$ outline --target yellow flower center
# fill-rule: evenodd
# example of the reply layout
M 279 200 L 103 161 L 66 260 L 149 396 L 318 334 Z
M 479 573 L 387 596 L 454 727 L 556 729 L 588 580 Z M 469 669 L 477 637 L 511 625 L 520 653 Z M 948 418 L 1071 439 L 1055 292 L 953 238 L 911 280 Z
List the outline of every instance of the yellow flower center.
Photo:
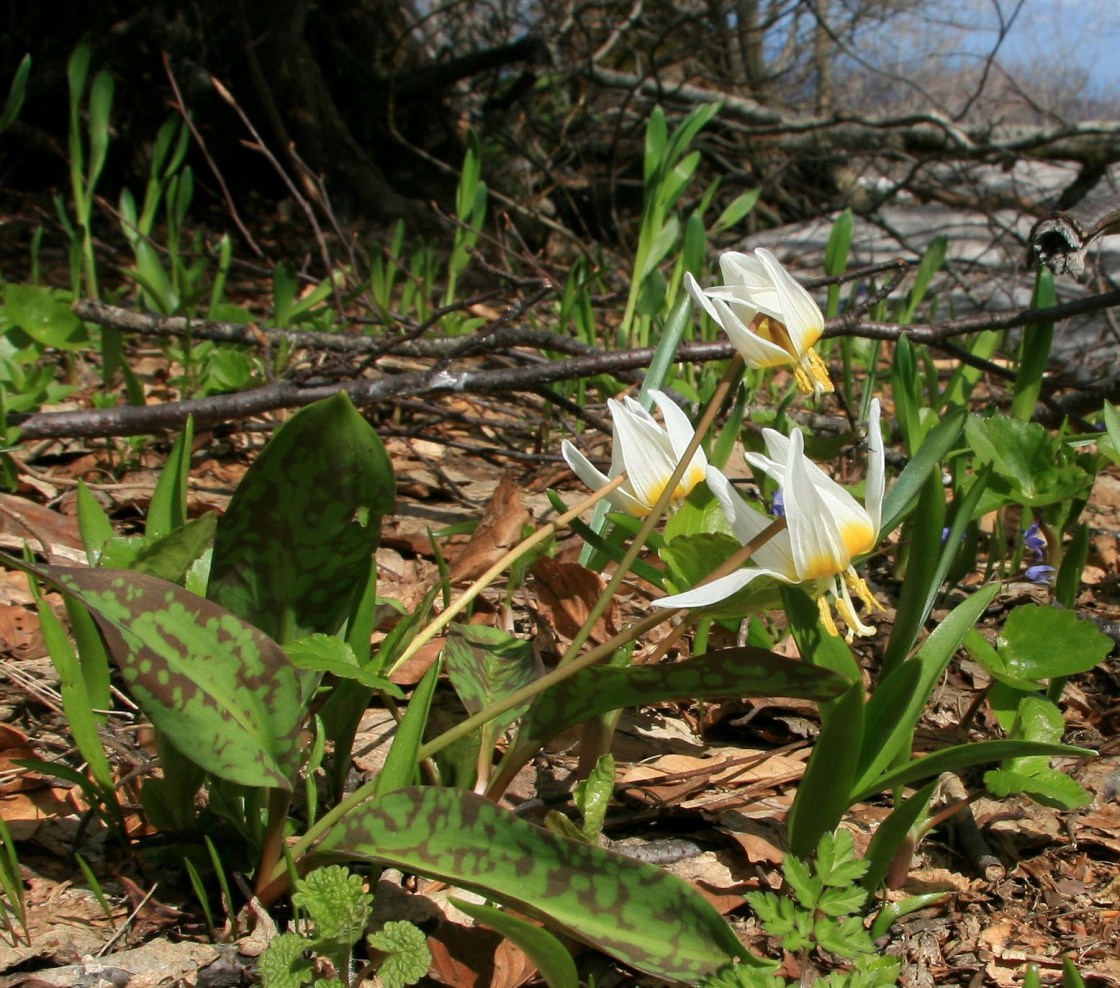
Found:
M 794 375 L 800 391 L 804 394 L 811 394 L 817 391 L 830 393 L 834 391 L 834 387 L 829 376 L 827 367 L 818 353 L 811 346 L 801 358 L 800 362 L 794 367 Z

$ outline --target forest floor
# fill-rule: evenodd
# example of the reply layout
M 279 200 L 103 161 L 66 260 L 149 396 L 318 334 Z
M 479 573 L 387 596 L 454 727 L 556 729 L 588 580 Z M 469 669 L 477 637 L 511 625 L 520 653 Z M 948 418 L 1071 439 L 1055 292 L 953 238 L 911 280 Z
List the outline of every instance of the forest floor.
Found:
M 0 988 L 51 985 L 246 985 L 271 929 L 263 916 L 253 930 L 226 928 L 215 944 L 186 881 L 147 855 L 142 842 L 126 848 L 112 844 L 71 785 L 20 765 L 22 759 L 73 760 L 56 674 L 46 650 L 25 576 L 0 570 L 0 814 L 11 833 L 25 887 L 26 935 L 0 943 Z M 944 890 L 943 900 L 898 922 L 886 949 L 905 958 L 902 985 L 1017 986 L 1030 962 L 1040 967 L 1044 984 L 1057 982 L 1064 953 L 1074 957 L 1088 985 L 1120 986 L 1120 657 L 1115 649 L 1106 662 L 1068 682 L 1062 700 L 1069 742 L 1097 749 L 1101 757 L 1063 765 L 1095 798 L 1084 810 L 1062 813 L 1022 798 L 996 800 L 980 794 L 979 774 L 945 780 L 941 804 L 969 795 L 970 807 L 927 836 L 917 848 L 905 881 L 889 898 Z M 703 704 L 675 703 L 625 712 L 616 735 L 617 787 L 605 834 L 613 841 L 685 838 L 688 851 L 664 866 L 693 884 L 732 920 L 754 952 L 781 955 L 753 922 L 741 898 L 746 890 L 777 887 L 784 850 L 784 821 L 819 725 L 813 704 L 780 698 Z M 412 608 L 440 576 L 430 532 L 479 521 L 476 532 L 437 538 L 459 586 L 481 571 L 526 526 L 549 518 L 548 488 L 571 500 L 579 487 L 557 454 L 565 430 L 549 406 L 534 398 L 459 395 L 375 416 L 399 479 L 397 512 L 386 521 L 378 557 L 379 593 Z M 29 537 L 55 560 L 85 563 L 75 509 L 76 483 L 85 479 L 122 533 L 137 530 L 168 451 L 165 441 L 71 439 L 30 444 L 14 452 L 22 476 L 18 491 L 0 494 L 0 545 L 18 550 Z M 521 952 L 455 913 L 441 884 L 397 880 L 394 914 L 427 917 L 434 959 L 427 984 L 513 988 L 534 978 Z M 596 587 L 561 585 L 545 566 L 506 600 L 503 587 L 485 596 L 476 617 L 531 634 L 545 662 L 562 651 Z M 1101 622 L 1120 621 L 1120 470 L 1101 474 L 1084 517 L 1094 532 L 1078 612 Z M 266 431 L 232 428 L 196 434 L 190 482 L 190 513 L 221 511 L 266 438 Z M 966 712 L 989 684 L 986 672 L 962 653 L 935 694 L 917 739 L 918 751 L 949 738 L 988 735 L 994 726 L 981 718 L 961 727 Z M 506 797 L 510 805 L 566 806 L 575 768 L 574 739 L 565 739 L 519 776 Z M 127 793 L 156 765 L 124 700 L 103 737 Z M 877 637 L 855 645 L 869 678 L 877 668 L 900 587 L 877 556 L 865 564 L 872 588 L 885 607 Z M 369 710 L 354 748 L 356 771 L 372 774 L 384 758 L 389 716 L 377 707 Z M 649 588 L 635 581 L 602 619 L 608 630 L 648 614 Z M 579 958 L 581 976 L 600 986 L 647 983 L 589 951 Z M 884 800 L 854 806 L 845 823 L 862 849 L 888 809 Z M 988 617 L 1030 600 L 1046 601 L 1047 589 L 1011 579 L 1002 589 Z M 162 389 L 168 367 L 160 349 L 134 351 L 134 368 L 146 383 Z M 440 646 L 437 641 L 398 677 L 405 687 L 418 681 Z M 555 544 L 554 559 L 573 561 L 581 546 L 575 538 Z M 99 878 L 102 902 L 74 862 L 77 851 Z M 796 957 L 786 956 L 781 974 L 801 977 Z M 609 436 L 588 443 L 605 457 Z

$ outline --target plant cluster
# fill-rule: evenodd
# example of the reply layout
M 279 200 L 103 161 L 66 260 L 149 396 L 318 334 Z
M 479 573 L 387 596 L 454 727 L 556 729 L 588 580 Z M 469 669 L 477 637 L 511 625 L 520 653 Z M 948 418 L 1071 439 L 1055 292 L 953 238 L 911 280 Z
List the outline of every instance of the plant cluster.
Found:
M 288 893 L 299 916 L 261 962 L 267 985 L 351 984 L 370 909 L 360 879 L 323 865 L 341 860 L 391 866 L 471 889 L 509 910 L 466 904 L 462 908 L 524 948 L 553 988 L 578 985 L 577 969 L 557 933 L 580 940 L 657 979 L 715 985 L 782 984 L 705 899 L 678 877 L 596 845 L 614 780 L 607 752 L 619 710 L 646 703 L 783 696 L 816 702 L 822 725 L 787 821 L 791 855 L 783 869 L 790 896 L 748 896 L 764 928 L 791 952 L 845 959 L 851 968 L 822 982 L 858 986 L 892 982 L 897 965 L 876 955 L 862 917 L 880 886 L 905 869 L 918 839 L 936 820 L 931 804 L 938 776 L 990 765 L 982 784 L 996 796 L 1021 794 L 1069 809 L 1086 804 L 1088 794 L 1049 760 L 1094 754 L 1062 743 L 1061 685 L 1102 660 L 1112 643 L 1072 611 L 1089 538 L 1079 516 L 1099 468 L 1120 458 L 1120 415 L 1107 408 L 1101 434 L 1050 433 L 1031 420 L 1051 335 L 1045 326 L 1024 335 L 1009 414 L 971 411 L 978 371 L 964 364 L 944 382 L 928 355 L 902 338 L 886 365 L 877 342 L 824 340 L 825 312 L 769 251 L 724 254 L 720 286 L 703 287 L 710 188 L 686 218 L 680 203 L 698 161 L 690 143 L 718 109 L 713 104 L 670 131 L 662 114 L 649 119 L 644 176 L 647 204 L 619 343 L 657 346 L 641 392 L 609 403 L 615 433 L 610 467 L 604 473 L 571 442 L 563 456 L 595 493 L 534 530 L 457 597 L 445 576 L 410 613 L 378 595 L 374 552 L 395 495 L 395 473 L 380 438 L 343 391 L 288 418 L 245 474 L 223 516 L 189 517 L 187 487 L 194 428 L 179 435 L 153 495 L 142 534 L 122 538 L 89 490 L 79 488 L 78 519 L 89 566 L 60 566 L 0 555 L 65 600 L 71 635 L 47 605 L 40 608 L 44 638 L 60 675 L 62 702 L 83 769 L 39 761 L 34 768 L 74 783 L 114 836 L 127 841 L 122 790 L 101 741 L 115 664 L 123 687 L 155 729 L 162 770 L 135 793 L 150 825 L 181 836 L 175 848 L 209 917 L 217 889 L 232 911 L 227 874 L 247 872 L 266 907 Z M 145 198 L 120 202 L 137 304 L 157 312 L 235 316 L 223 298 L 229 241 L 212 273 L 183 239 L 191 188 L 183 128 L 168 125 L 157 138 Z M 554 669 L 539 669 L 530 643 L 507 631 L 470 624 L 470 607 L 495 579 L 520 571 L 568 527 L 584 538 L 583 564 L 611 577 Z M 453 304 L 487 207 L 478 148 L 472 145 L 462 172 L 457 235 L 439 298 L 433 251 L 420 247 L 404 265 L 402 230 L 362 288 L 382 311 L 408 311 L 455 336 L 476 325 Z M 32 408 L 61 394 L 45 355 L 81 353 L 94 341 L 54 288 L 4 285 L 3 408 Z M 58 212 L 71 237 L 71 294 L 97 295 L 90 211 L 108 140 L 112 82 L 96 75 L 87 94 L 88 52 L 71 61 L 73 201 Z M 538 829 L 497 803 L 515 773 L 565 729 L 592 722 L 581 757 L 590 777 L 577 796 L 583 826 L 561 817 Z M 993 678 L 987 698 L 1000 733 L 970 736 L 915 758 L 915 730 L 958 649 L 965 647 Z M 284 366 L 284 352 L 268 368 L 231 346 L 169 348 L 194 394 L 235 388 Z M 275 324 L 331 326 L 351 284 L 342 270 L 301 291 L 293 271 L 280 266 L 272 279 Z M 384 768 L 352 793 L 345 787 L 358 720 L 372 701 L 399 716 Z M 393 923 L 365 940 L 386 985 L 415 983 L 426 964 L 420 932 Z M 799 429 L 777 368 L 811 401 L 836 390 L 863 425 L 838 440 Z M 862 567 L 869 558 L 901 583 L 897 612 L 869 687 L 853 644 L 875 634 L 879 597 Z M 636 574 L 656 588 L 653 611 L 603 643 L 589 645 L 591 629 L 620 587 Z M 979 629 L 1004 580 L 1021 573 L 1052 582 L 1054 607 L 1014 607 L 993 643 Z M 935 241 L 900 307 L 852 283 L 848 305 L 867 296 L 875 319 L 911 322 L 945 253 Z M 852 805 L 889 792 L 893 807 L 859 861 L 840 826 Z M 724 368 L 679 368 L 673 358 L 682 338 L 728 335 L 739 354 Z M 692 632 L 692 658 L 671 664 L 631 661 L 647 632 L 677 617 L 670 641 Z M 563 326 L 593 334 L 589 273 L 576 269 L 557 308 Z M 446 646 L 403 707 L 391 675 L 440 635 Z M 432 701 L 444 672 L 462 704 L 462 719 L 439 733 L 428 724 Z M 854 490 L 836 480 L 827 462 L 860 443 L 867 448 L 865 479 Z M 118 374 L 136 397 L 119 338 L 106 331 L 96 341 L 106 379 Z M 847 269 L 852 217 L 844 213 L 835 225 L 825 267 L 837 277 Z M 888 484 L 884 426 L 893 424 L 907 452 L 907 466 Z M 758 495 L 744 498 L 727 465 L 742 441 Z M 0 858 L 5 920 L 21 913 L 11 858 Z M 716 229 L 736 224 L 754 203 L 742 196 L 714 222 Z M 753 421 L 745 428 L 749 395 L 783 395 Z M 789 631 L 802 659 L 775 653 L 775 636 Z M 930 902 L 918 896 L 892 907 L 884 923 Z M 991 355 L 996 342 L 982 334 L 970 344 L 973 356 Z M 742 630 L 745 645 L 708 647 L 712 639 Z M 169 240 L 161 253 L 151 239 L 160 212 Z M 1048 272 L 1038 275 L 1038 304 L 1053 296 Z M 999 519 L 982 552 L 980 518 Z M 957 592 L 984 561 L 980 588 Z M 842 305 L 839 280 L 829 292 L 829 315 Z M 887 424 L 879 394 L 889 392 L 894 412 Z M 948 612 L 926 636 L 935 606 Z M 703 406 L 694 428 L 686 405 Z

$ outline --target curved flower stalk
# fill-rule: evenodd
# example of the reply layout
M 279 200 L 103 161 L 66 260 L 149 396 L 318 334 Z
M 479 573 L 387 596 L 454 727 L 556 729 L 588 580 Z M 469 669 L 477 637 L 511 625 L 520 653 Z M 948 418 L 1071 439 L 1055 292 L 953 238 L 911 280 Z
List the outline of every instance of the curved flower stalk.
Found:
M 879 426 L 880 410 L 877 398 L 871 405 L 868 442 L 869 452 L 865 504 L 861 507 L 849 493 L 804 456 L 804 437 L 797 431 L 789 438 L 767 428 L 763 433 L 769 455 L 747 454 L 748 462 L 779 482 L 787 528 L 757 550 L 747 567 L 689 591 L 652 602 L 661 607 L 703 607 L 719 603 L 755 581 L 766 578 L 789 584 L 803 584 L 812 592 L 821 594 L 818 599 L 822 621 L 830 632 L 838 634 L 829 601 L 847 624 L 849 641 L 855 634 L 870 635 L 875 631 L 857 615 L 852 598 L 853 593 L 869 609 L 882 609 L 852 565 L 853 559 L 872 550 L 878 541 L 885 484 L 884 446 Z M 708 468 L 707 483 L 725 511 L 735 537 L 745 545 L 773 521 L 747 504 L 718 469 Z
M 628 479 L 606 497 L 614 506 L 639 518 L 648 515 L 666 487 L 673 473 L 694 436 L 694 431 L 685 413 L 664 393 L 656 390 L 649 392 L 666 423 L 663 427 L 633 398 L 626 396 L 623 401 L 607 400 L 613 423 L 612 461 L 609 474 L 603 474 L 569 441 L 562 442 L 562 453 L 566 462 L 583 482 L 595 491 L 624 471 Z M 670 500 L 683 499 L 704 479 L 708 464 L 703 450 L 697 449 Z
M 725 332 L 748 366 L 757 368 L 792 365 L 800 391 L 816 396 L 834 390 L 825 363 L 812 347 L 823 334 L 824 317 L 809 292 L 786 271 L 771 252 L 759 247 L 752 255 L 736 252 L 723 253 L 719 263 L 726 284 L 703 290 L 691 274 L 686 274 L 686 286 L 690 294 Z

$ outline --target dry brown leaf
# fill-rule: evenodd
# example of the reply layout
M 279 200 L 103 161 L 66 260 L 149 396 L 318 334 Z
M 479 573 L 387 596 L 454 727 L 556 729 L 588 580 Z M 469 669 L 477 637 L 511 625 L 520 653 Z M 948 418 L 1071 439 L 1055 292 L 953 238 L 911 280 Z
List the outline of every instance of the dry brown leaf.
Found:
M 43 657 L 47 654 L 37 614 L 28 608 L 16 605 L 0 605 L 0 648 L 16 659 L 27 659 Z
M 20 550 L 25 542 L 30 543 L 34 549 L 44 551 L 54 559 L 86 564 L 86 557 L 76 518 L 67 516 L 30 500 L 11 494 L 0 492 L 0 542 L 5 548 Z
M 586 621 L 593 607 L 602 595 L 604 584 L 600 575 L 577 563 L 563 562 L 543 556 L 532 567 L 533 587 L 537 595 L 541 612 L 546 616 L 558 635 L 570 639 L 574 637 Z M 601 617 L 597 620 L 591 633 L 592 640 L 601 644 L 617 633 L 617 609 L 612 599 Z
M 524 528 L 532 522 L 532 516 L 521 500 L 521 487 L 511 473 L 505 473 L 486 506 L 483 517 L 471 538 L 458 556 L 449 563 L 452 580 L 456 582 L 468 582 L 481 576 L 509 550 L 521 540 Z
M 686 795 L 705 789 L 720 765 L 710 759 L 678 754 L 669 754 L 650 762 L 632 766 L 623 776 L 618 786 L 626 796 L 656 805 L 675 805 Z
M 493 973 L 489 988 L 519 988 L 531 979 L 537 972 L 537 968 L 523 951 L 507 939 L 503 939 L 496 948 L 493 960 Z
M 491 931 L 478 927 L 468 927 L 444 920 L 427 941 L 433 957 L 428 976 L 438 983 L 454 988 L 487 988 L 492 984 L 494 976 L 495 953 L 503 938 Z

